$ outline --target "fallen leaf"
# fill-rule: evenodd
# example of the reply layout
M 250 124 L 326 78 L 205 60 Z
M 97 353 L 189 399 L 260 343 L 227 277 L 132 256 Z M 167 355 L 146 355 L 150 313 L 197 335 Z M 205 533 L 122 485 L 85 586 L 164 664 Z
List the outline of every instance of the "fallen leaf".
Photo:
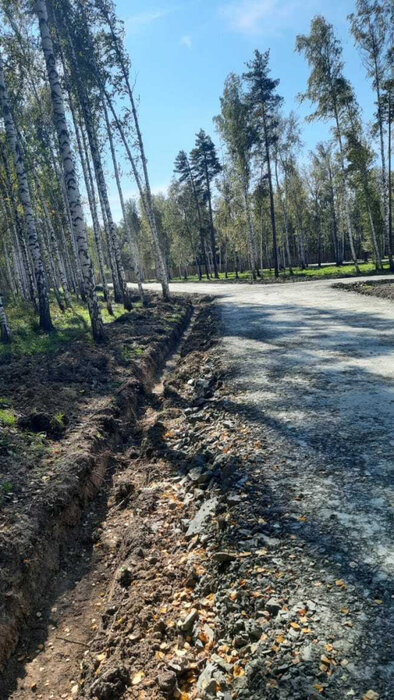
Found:
M 240 677 L 245 675 L 245 670 L 240 666 L 236 665 L 233 669 L 233 675 L 235 678 Z
M 145 676 L 145 673 L 142 671 L 138 671 L 132 678 L 132 685 L 137 685 L 142 681 Z

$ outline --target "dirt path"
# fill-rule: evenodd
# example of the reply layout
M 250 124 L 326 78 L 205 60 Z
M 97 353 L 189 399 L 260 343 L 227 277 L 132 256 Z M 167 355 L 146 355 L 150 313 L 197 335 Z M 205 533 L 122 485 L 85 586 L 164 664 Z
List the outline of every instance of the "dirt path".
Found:
M 172 285 L 174 290 L 207 292 L 218 297 L 224 328 L 222 347 L 233 375 L 231 410 L 235 416 L 242 416 L 265 441 L 272 457 L 261 466 L 261 490 L 269 493 L 274 527 L 282 540 L 295 537 L 303 542 L 302 567 L 298 569 L 294 595 L 301 601 L 312 597 L 311 571 L 319 570 L 320 584 L 329 590 L 320 613 L 329 638 L 335 639 L 346 654 L 343 682 L 349 696 L 359 697 L 371 687 L 381 697 L 392 698 L 394 683 L 394 584 L 394 536 L 393 450 L 394 400 L 394 309 L 392 302 L 335 290 L 328 281 L 302 284 L 264 287 L 229 286 L 220 284 Z M 326 697 L 338 698 L 339 687 L 326 688 Z M 347 604 L 335 594 L 346 589 Z M 291 697 L 285 689 L 283 698 Z
M 189 339 L 168 367 L 168 377 L 148 399 L 138 443 L 129 445 L 116 476 L 106 520 L 86 540 L 95 551 L 89 573 L 84 572 L 84 549 L 79 549 L 80 572 L 63 597 L 56 596 L 42 635 L 30 640 L 35 651 L 19 661 L 25 668 L 11 700 L 88 698 L 92 700 L 313 700 L 322 699 L 393 700 L 394 672 L 394 572 L 392 455 L 394 348 L 392 331 L 394 312 L 392 302 L 334 289 L 326 282 L 278 286 L 172 285 L 177 291 L 215 294 L 221 322 L 221 338 L 210 343 L 208 328 L 216 329 L 216 311 L 198 314 Z

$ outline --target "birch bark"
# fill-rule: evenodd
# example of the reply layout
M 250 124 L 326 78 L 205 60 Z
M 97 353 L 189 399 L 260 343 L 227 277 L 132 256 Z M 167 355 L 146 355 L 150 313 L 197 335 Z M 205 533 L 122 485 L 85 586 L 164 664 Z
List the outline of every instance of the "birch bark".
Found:
M 46 0 L 35 0 L 35 10 L 39 23 L 42 47 L 46 65 L 48 79 L 50 83 L 54 122 L 58 137 L 60 153 L 62 158 L 67 197 L 69 204 L 73 228 L 75 235 L 89 311 L 91 320 L 93 336 L 98 341 L 103 339 L 104 331 L 99 304 L 95 290 L 95 285 L 92 264 L 89 255 L 86 232 L 82 209 L 78 182 L 76 174 L 68 127 L 67 125 L 61 86 L 56 66 L 56 62 L 49 27 Z
M 13 118 L 10 108 L 8 94 L 4 77 L 3 62 L 0 55 L 0 101 L 4 122 L 7 141 L 14 160 L 15 167 L 18 183 L 19 196 L 24 211 L 25 223 L 29 247 L 33 263 L 38 295 L 38 305 L 40 321 L 40 328 L 48 332 L 53 328 L 51 320 L 47 285 L 32 206 L 29 189 L 26 169 Z
M 7 320 L 7 318 L 2 298 L 0 293 L 0 334 L 1 340 L 5 343 L 10 342 L 11 336 Z

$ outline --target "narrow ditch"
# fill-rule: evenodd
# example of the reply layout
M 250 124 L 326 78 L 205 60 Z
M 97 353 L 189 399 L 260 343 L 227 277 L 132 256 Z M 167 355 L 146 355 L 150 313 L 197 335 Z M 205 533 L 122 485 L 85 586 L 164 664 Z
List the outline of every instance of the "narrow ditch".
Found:
M 125 434 L 125 425 L 129 425 L 128 441 L 122 446 L 123 438 L 100 441 L 101 450 L 87 456 L 86 479 L 86 494 L 70 494 L 70 503 L 56 515 L 56 521 L 46 524 L 37 543 L 33 576 L 30 580 L 23 572 L 19 608 L 30 608 L 23 603 L 33 589 L 34 614 L 24 614 L 15 607 L 15 615 L 8 613 L 5 625 L 0 624 L 3 643 L 20 638 L 15 650 L 8 660 L 4 673 L 0 677 L 0 698 L 18 700 L 36 698 L 44 699 L 75 698 L 80 664 L 96 631 L 103 598 L 112 578 L 111 561 L 107 561 L 107 546 L 111 548 L 111 510 L 116 514 L 131 494 L 124 492 L 124 484 L 114 484 L 115 478 L 139 454 L 140 446 L 137 426 L 151 400 L 152 390 L 159 395 L 164 385 L 164 379 L 176 364 L 183 338 L 190 333 L 193 306 L 186 306 L 184 313 L 175 325 L 167 341 L 163 341 L 159 349 L 153 349 L 147 360 L 141 385 L 135 382 L 129 387 L 122 387 L 116 398 L 115 421 L 122 424 L 121 433 Z M 100 542 L 107 522 L 109 523 L 106 547 L 102 547 Z M 112 417 L 107 410 L 104 420 L 112 425 Z M 14 589 L 11 593 L 13 599 L 18 600 L 19 591 Z

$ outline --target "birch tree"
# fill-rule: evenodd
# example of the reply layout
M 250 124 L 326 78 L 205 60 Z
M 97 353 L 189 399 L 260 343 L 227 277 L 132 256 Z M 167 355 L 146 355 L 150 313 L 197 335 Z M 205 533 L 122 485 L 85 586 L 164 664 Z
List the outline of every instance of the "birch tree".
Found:
M 11 111 L 8 93 L 5 81 L 3 60 L 0 54 L 0 102 L 8 146 L 13 156 L 15 169 L 18 182 L 18 191 L 24 214 L 24 219 L 30 252 L 34 267 L 35 280 L 37 288 L 40 329 L 47 331 L 52 330 L 52 325 L 47 284 L 38 237 L 37 229 L 31 199 L 26 168 L 24 162 L 22 149 L 18 139 L 13 116 Z
M 356 0 L 356 12 L 349 15 L 351 30 L 357 45 L 361 52 L 368 76 L 371 80 L 376 97 L 376 105 L 377 111 L 376 116 L 379 141 L 381 168 L 381 194 L 384 223 L 386 249 L 389 257 L 390 269 L 394 271 L 393 251 L 391 245 L 389 214 L 389 200 L 391 196 L 388 186 L 385 138 L 386 126 L 383 85 L 390 72 L 390 62 L 389 42 L 393 35 L 390 31 L 390 15 L 387 5 L 376 0 Z
M 323 16 L 317 16 L 312 20 L 310 35 L 298 35 L 296 43 L 297 52 L 304 54 L 311 69 L 307 89 L 301 97 L 317 104 L 317 109 L 310 117 L 310 119 L 334 119 L 335 127 L 335 134 L 338 145 L 341 168 L 342 186 L 346 223 L 352 259 L 357 273 L 359 269 L 355 248 L 353 228 L 346 171 L 343 137 L 344 123 L 349 102 L 352 98 L 352 91 L 349 83 L 343 75 L 342 49 L 339 40 L 335 37 L 332 25 L 327 22 Z
M 255 142 L 255 133 L 250 125 L 247 105 L 242 92 L 242 87 L 240 78 L 234 74 L 230 74 L 226 80 L 223 95 L 220 99 L 221 103 L 221 115 L 214 117 L 215 122 L 232 159 L 240 181 L 247 224 L 251 275 L 254 281 L 256 277 L 256 267 L 255 234 L 253 224 L 249 190 L 251 171 L 251 153 L 252 147 Z
M 48 81 L 50 85 L 54 122 L 58 137 L 59 147 L 62 159 L 66 190 L 74 232 L 76 240 L 92 327 L 93 337 L 98 341 L 103 340 L 104 332 L 99 305 L 96 293 L 92 266 L 88 248 L 86 231 L 77 177 L 66 117 L 61 86 L 58 73 L 48 21 L 48 14 L 45 0 L 35 0 L 34 7 L 39 23 L 41 43 L 46 65 Z

